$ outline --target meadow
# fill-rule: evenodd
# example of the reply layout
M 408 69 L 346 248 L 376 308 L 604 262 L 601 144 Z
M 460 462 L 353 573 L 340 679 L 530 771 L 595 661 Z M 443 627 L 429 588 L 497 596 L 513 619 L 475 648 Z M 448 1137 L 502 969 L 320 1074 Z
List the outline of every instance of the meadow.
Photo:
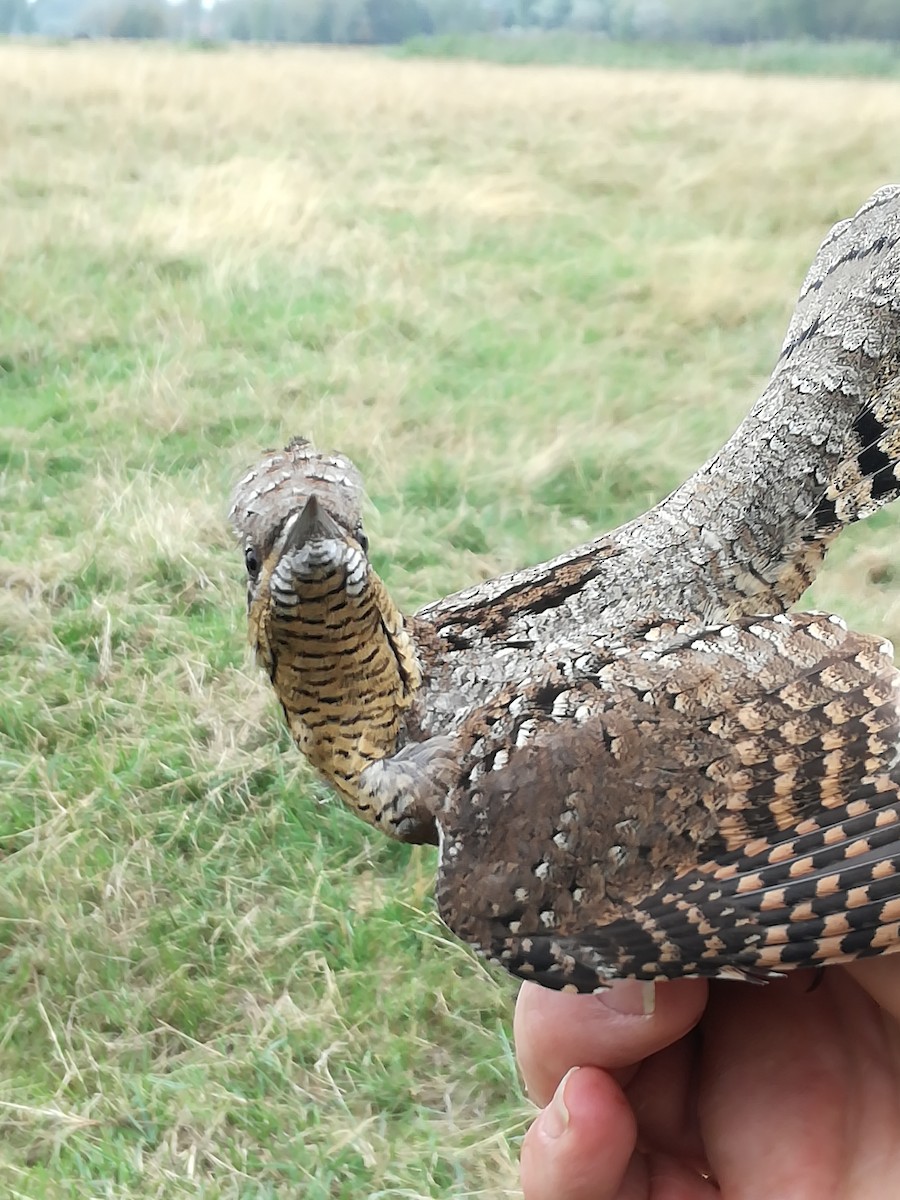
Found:
M 420 1200 L 517 1196 L 516 1146 L 532 1110 L 520 1092 L 509 1035 L 514 983 L 493 973 L 443 931 L 430 904 L 433 851 L 388 844 L 348 815 L 304 767 L 246 650 L 242 565 L 224 521 L 230 487 L 258 451 L 302 432 L 350 454 L 367 476 L 372 558 L 405 607 L 554 553 L 647 507 L 715 449 L 758 395 L 774 361 L 801 278 L 824 232 L 884 182 L 900 179 L 898 83 L 499 65 L 298 49 L 198 52 L 82 43 L 69 46 L 0 45 L 0 1089 L 0 1192 L 20 1200 L 269 1200 Z M 899 512 L 890 511 L 842 538 L 807 605 L 834 608 L 859 627 L 900 638 Z
M 638 40 L 617 40 L 601 34 L 588 34 L 571 31 L 534 31 L 518 34 L 452 34 L 411 37 L 393 52 L 401 56 L 479 60 L 515 65 L 530 64 L 588 65 L 616 69 L 625 68 L 706 71 L 735 71 L 762 74 L 816 75 L 837 77 L 900 78 L 900 61 L 895 44 L 889 41 L 861 40 L 837 38 L 831 41 L 806 39 L 772 40 L 734 44 L 683 41 L 657 42 Z

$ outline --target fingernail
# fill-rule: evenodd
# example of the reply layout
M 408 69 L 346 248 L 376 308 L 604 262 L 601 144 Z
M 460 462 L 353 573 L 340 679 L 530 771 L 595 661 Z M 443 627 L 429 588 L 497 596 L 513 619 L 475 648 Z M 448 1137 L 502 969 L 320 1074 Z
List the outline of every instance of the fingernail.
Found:
M 553 1139 L 559 1138 L 567 1130 L 569 1123 L 569 1113 L 564 1101 L 565 1091 L 568 1081 L 579 1068 L 576 1066 L 569 1069 L 560 1082 L 549 1105 L 543 1113 L 541 1125 L 546 1136 Z
M 621 980 L 614 982 L 607 990 L 596 993 L 600 1002 L 613 1011 L 624 1015 L 649 1016 L 655 1012 L 655 983 L 636 980 Z

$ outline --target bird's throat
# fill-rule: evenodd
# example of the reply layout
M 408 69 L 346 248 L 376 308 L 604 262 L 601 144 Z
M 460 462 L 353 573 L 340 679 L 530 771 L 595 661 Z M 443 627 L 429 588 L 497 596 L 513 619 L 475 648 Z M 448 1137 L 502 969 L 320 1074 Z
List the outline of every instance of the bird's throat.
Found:
M 349 595 L 339 575 L 296 584 L 297 603 L 287 608 L 264 602 L 250 609 L 251 639 L 280 699 L 293 739 L 312 764 L 364 819 L 375 824 L 377 817 L 367 798 L 360 794 L 359 776 L 367 766 L 395 753 L 403 712 L 409 707 L 422 678 L 414 646 L 401 614 L 378 576 L 370 570 L 367 585 L 359 596 Z

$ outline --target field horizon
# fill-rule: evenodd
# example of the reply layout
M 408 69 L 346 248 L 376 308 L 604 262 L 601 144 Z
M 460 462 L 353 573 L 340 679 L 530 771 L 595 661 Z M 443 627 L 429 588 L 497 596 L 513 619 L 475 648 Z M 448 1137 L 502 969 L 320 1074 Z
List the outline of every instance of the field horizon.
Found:
M 480 579 L 548 557 L 638 513 L 677 485 L 731 433 L 766 383 L 806 268 L 827 229 L 900 173 L 898 83 L 424 61 L 303 48 L 195 52 L 169 46 L 0 44 L 2 188 L 0 339 L 0 791 L 0 1179 L 8 1196 L 30 1200 L 201 1198 L 205 1200 L 514 1198 L 518 1141 L 533 1111 L 520 1092 L 509 1031 L 515 985 L 478 962 L 440 926 L 431 903 L 433 852 L 389 844 L 346 813 L 302 764 L 246 648 L 242 565 L 224 521 L 231 487 L 261 449 L 302 433 L 348 454 L 365 473 L 372 559 L 405 610 Z M 892 555 L 900 514 L 892 509 L 842 538 L 803 607 L 831 608 L 857 627 L 900 639 L 900 578 Z
M 414 36 L 392 51 L 401 57 L 448 58 L 493 62 L 509 65 L 542 65 L 583 66 L 610 69 L 724 71 L 767 75 L 897 79 L 900 66 L 894 43 L 872 39 L 768 39 L 732 44 L 680 40 L 660 41 L 615 39 L 602 34 L 560 30 L 556 31 L 532 31 L 520 35 L 480 33 Z

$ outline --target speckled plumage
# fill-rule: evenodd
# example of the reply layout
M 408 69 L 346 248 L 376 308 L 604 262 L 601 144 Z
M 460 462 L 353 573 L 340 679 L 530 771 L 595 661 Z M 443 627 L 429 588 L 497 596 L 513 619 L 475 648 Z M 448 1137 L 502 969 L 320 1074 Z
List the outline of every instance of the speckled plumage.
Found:
M 251 640 L 272 680 L 299 748 L 363 818 L 404 840 L 441 843 L 437 904 L 449 927 L 516 975 L 588 992 L 616 977 L 755 976 L 896 949 L 900 930 L 899 680 L 889 644 L 848 631 L 835 616 L 786 614 L 810 582 L 837 532 L 897 497 L 900 485 L 900 187 L 883 188 L 826 238 L 809 272 L 771 381 L 750 414 L 718 454 L 647 514 L 552 561 L 474 586 L 403 618 L 367 561 L 360 476 L 342 455 L 321 455 L 303 440 L 267 455 L 236 489 L 231 516 L 248 560 Z

